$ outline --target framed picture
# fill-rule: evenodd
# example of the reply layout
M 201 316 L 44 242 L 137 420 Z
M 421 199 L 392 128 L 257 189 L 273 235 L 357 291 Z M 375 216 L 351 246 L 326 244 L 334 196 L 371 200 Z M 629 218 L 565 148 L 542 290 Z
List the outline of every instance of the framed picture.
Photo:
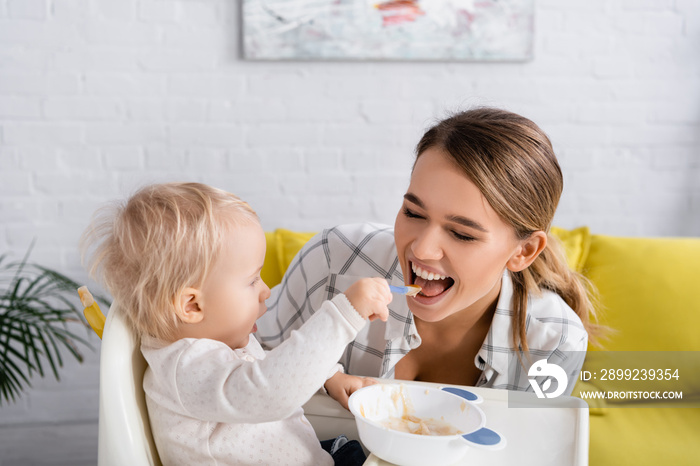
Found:
M 398 0 L 243 0 L 243 16 L 244 58 L 253 60 L 417 60 L 454 61 L 524 61 L 532 58 L 534 23 L 534 0 L 428 0 L 420 1 Z

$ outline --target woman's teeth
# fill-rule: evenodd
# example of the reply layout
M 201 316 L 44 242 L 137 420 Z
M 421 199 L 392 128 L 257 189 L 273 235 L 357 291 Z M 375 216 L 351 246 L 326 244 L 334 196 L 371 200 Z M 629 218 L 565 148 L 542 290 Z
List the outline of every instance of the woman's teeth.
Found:
M 436 274 L 431 272 L 427 272 L 414 264 L 411 264 L 413 272 L 419 277 L 428 280 L 444 280 L 448 276 Z

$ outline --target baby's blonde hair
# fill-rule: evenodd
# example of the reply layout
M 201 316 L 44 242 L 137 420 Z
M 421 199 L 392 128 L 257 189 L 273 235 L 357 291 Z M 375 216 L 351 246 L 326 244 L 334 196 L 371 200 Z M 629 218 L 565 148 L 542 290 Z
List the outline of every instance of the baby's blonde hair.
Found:
M 125 202 L 103 208 L 97 211 L 90 226 L 81 237 L 81 249 L 91 275 L 105 285 L 115 300 L 124 311 L 128 322 L 139 335 L 150 335 L 169 342 L 175 338 L 178 321 L 176 310 L 178 296 L 187 287 L 199 287 L 209 272 L 222 246 L 224 232 L 233 226 L 244 223 L 259 222 L 257 215 L 249 205 L 232 194 L 200 183 L 169 183 L 151 185 L 141 189 Z

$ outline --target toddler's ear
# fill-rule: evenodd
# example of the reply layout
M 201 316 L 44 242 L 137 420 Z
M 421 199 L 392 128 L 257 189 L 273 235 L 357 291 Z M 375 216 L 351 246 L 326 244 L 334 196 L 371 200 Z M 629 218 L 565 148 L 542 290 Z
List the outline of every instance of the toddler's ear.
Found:
M 180 320 L 185 323 L 199 323 L 203 318 L 203 313 L 200 305 L 201 297 L 201 292 L 194 288 L 185 288 L 180 294 L 176 303 L 176 311 Z

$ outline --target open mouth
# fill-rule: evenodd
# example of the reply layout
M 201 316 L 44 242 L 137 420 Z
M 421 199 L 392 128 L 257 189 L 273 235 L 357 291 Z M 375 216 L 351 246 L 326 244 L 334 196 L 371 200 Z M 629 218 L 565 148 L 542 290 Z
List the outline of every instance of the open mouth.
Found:
M 454 279 L 448 276 L 436 274 L 425 270 L 411 262 L 412 274 L 412 283 L 421 287 L 422 289 L 418 296 L 431 297 L 439 296 L 449 290 L 454 284 Z

